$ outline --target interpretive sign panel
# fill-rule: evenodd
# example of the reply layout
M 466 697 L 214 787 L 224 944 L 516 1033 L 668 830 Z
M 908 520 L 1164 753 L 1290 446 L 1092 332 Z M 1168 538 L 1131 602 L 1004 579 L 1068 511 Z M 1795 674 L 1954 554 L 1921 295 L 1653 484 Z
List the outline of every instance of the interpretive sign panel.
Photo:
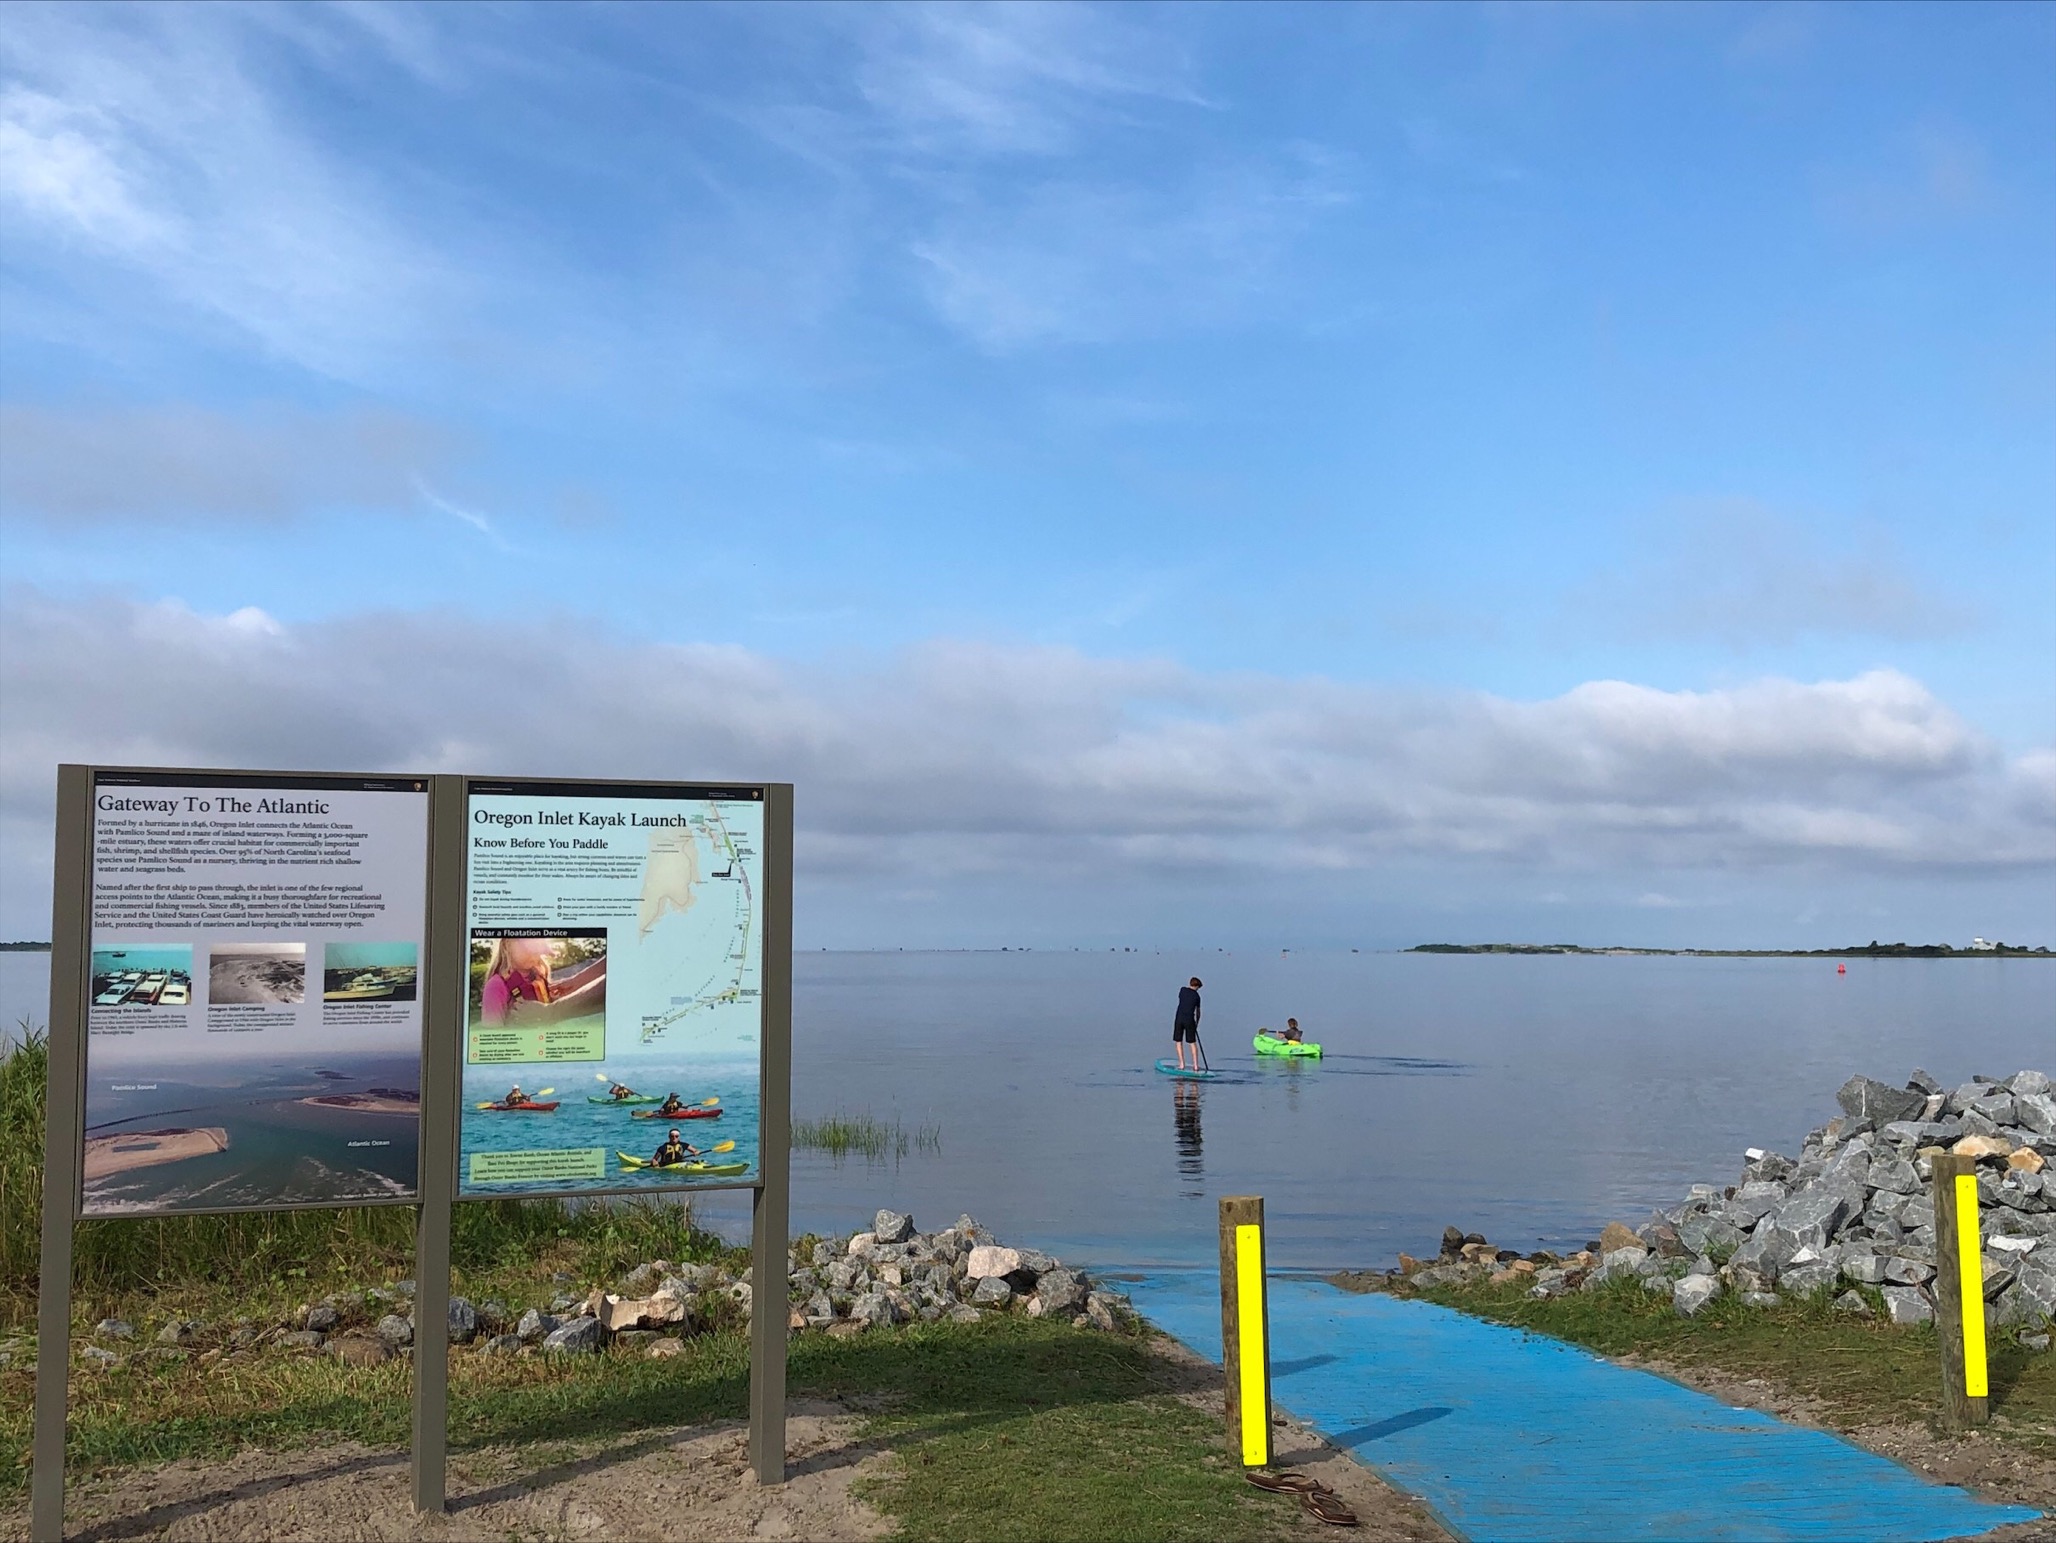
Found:
M 93 1216 L 408 1201 L 417 1190 L 422 1025 L 419 989 L 426 912 L 428 798 L 425 779 L 98 771 L 92 775 L 90 932 L 87 961 L 81 1214 Z
M 467 983 L 458 1194 L 468 1197 L 752 1184 L 759 1178 L 765 916 L 763 787 L 474 780 L 468 784 L 466 857 Z

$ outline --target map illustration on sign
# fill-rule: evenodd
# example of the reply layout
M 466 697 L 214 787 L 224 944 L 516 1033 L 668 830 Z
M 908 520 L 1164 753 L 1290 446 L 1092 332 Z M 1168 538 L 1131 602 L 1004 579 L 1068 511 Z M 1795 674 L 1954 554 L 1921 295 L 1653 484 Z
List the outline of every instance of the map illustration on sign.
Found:
M 469 801 L 467 900 L 470 951 L 458 1192 L 469 1195 L 597 1191 L 745 1182 L 757 1171 L 761 1042 L 761 865 L 763 809 L 761 791 L 474 781 Z

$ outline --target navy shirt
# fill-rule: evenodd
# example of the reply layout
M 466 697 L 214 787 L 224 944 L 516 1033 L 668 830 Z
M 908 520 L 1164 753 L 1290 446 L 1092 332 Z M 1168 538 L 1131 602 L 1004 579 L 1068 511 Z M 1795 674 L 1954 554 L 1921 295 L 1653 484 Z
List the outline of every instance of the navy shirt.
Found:
M 1180 988 L 1174 1027 L 1196 1027 L 1199 1020 L 1201 1003 L 1199 991 L 1188 985 Z

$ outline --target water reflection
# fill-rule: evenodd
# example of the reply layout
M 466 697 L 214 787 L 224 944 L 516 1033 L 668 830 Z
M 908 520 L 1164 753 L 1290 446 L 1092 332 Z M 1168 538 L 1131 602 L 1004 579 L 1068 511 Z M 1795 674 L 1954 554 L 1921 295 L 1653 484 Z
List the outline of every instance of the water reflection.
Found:
M 1201 1115 L 1202 1085 L 1194 1081 L 1173 1079 L 1175 1141 L 1178 1151 L 1177 1166 L 1180 1174 L 1197 1185 L 1203 1182 L 1204 1172 Z M 1197 1197 L 1203 1191 L 1195 1189 L 1183 1192 L 1187 1198 Z

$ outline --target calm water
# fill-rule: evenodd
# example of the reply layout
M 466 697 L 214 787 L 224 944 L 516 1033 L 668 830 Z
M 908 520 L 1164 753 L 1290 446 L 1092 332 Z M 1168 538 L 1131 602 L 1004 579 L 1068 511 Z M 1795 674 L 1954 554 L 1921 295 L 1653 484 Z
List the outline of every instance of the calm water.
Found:
M 2035 1065 L 2056 1072 L 2056 961 L 1853 961 L 1839 978 L 1831 961 L 1294 954 L 802 954 L 796 962 L 795 1114 L 860 1113 L 942 1128 L 942 1151 L 879 1164 L 795 1154 L 794 1229 L 850 1227 L 885 1203 L 939 1226 L 967 1208 L 1000 1233 L 1092 1263 L 1202 1262 L 1214 1247 L 1214 1198 L 1223 1193 L 1264 1194 L 1281 1265 L 1388 1264 L 1395 1251 L 1431 1248 L 1448 1222 L 1512 1243 L 1583 1242 L 1613 1215 L 1632 1220 L 1699 1180 L 1733 1181 L 1745 1145 L 1793 1148 L 1834 1112 L 1833 1090 L 1855 1070 L 1896 1081 L 1920 1064 L 1948 1082 Z M 1205 1041 L 1220 1082 L 1180 1085 L 1150 1069 L 1166 1051 L 1176 986 L 1191 973 L 1207 979 Z M 1330 1051 L 1322 1063 L 1258 1063 L 1248 1044 L 1254 1028 L 1290 1014 Z M 46 956 L 0 956 L 0 1021 L 44 1013 Z M 740 1224 L 740 1202 L 705 1199 L 702 1214 Z

